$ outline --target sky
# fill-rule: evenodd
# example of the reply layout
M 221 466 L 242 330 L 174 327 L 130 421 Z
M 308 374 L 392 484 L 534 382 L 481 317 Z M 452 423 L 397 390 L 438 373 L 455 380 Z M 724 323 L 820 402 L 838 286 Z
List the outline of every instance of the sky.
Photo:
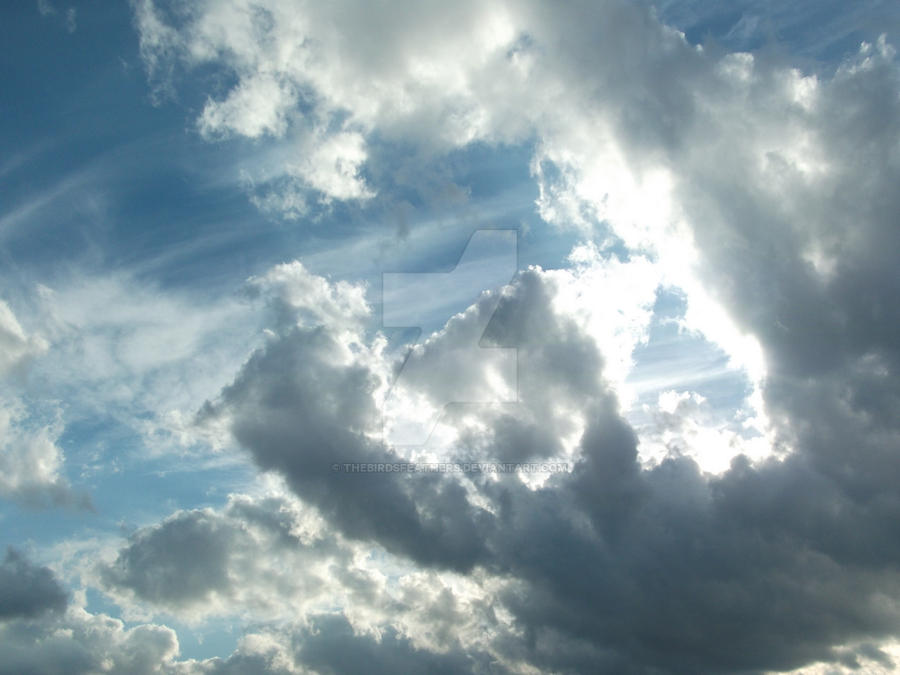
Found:
M 0 7 L 0 598 L 0 673 L 363 673 L 890 673 L 900 666 L 900 219 L 900 5 L 885 1 L 668 0 L 389 2 L 274 0 L 136 0 L 120 3 L 25 0 Z

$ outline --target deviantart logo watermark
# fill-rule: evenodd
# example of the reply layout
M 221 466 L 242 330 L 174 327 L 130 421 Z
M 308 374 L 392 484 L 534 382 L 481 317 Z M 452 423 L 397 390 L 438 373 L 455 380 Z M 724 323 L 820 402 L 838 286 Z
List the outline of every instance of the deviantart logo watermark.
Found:
M 427 442 L 448 405 L 514 403 L 517 399 L 517 353 L 514 347 L 487 346 L 481 341 L 499 301 L 499 290 L 511 281 L 518 268 L 517 229 L 485 229 L 474 232 L 454 269 L 446 272 L 405 272 L 383 273 L 383 327 L 388 328 L 418 328 L 424 331 L 449 321 L 443 330 L 454 333 L 446 340 L 420 342 L 411 349 L 385 399 L 383 413 L 385 442 L 395 446 L 421 446 Z M 477 311 L 464 318 L 450 316 L 462 308 L 469 307 L 478 302 Z M 480 373 L 482 377 L 469 377 L 472 372 Z

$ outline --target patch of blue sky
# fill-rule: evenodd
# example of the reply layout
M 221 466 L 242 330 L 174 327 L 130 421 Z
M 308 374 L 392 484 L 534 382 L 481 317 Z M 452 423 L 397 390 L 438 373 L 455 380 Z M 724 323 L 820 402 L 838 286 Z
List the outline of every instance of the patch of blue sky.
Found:
M 780 2 L 776 0 L 740 0 L 724 3 L 710 2 L 703 0 L 657 0 L 654 5 L 663 21 L 683 31 L 687 40 L 693 44 L 716 43 L 732 51 L 747 51 L 766 50 L 790 56 L 791 62 L 813 72 L 832 70 L 840 62 L 857 51 L 862 41 L 871 41 L 881 32 L 895 33 L 900 27 L 900 5 L 892 0 L 861 0 L 854 2 L 839 0 L 802 0 L 795 2 Z
M 186 452 L 180 455 L 154 454 L 146 447 L 145 440 L 131 428 L 115 420 L 96 418 L 70 420 L 57 442 L 66 458 L 62 473 L 76 495 L 89 494 L 92 510 L 75 507 L 66 508 L 26 509 L 7 501 L 0 501 L 0 547 L 28 542 L 39 548 L 67 539 L 82 539 L 94 536 L 114 536 L 163 519 L 176 510 L 219 506 L 225 502 L 229 493 L 244 490 L 253 482 L 255 472 L 243 456 L 224 453 L 211 456 Z
M 626 417 L 635 428 L 652 428 L 659 413 L 658 403 L 662 393 L 673 391 L 681 395 L 689 394 L 702 396 L 706 422 L 729 428 L 744 439 L 756 436 L 760 433 L 754 428 L 745 428 L 741 422 L 755 414 L 749 398 L 753 392 L 753 384 L 744 370 L 735 366 L 727 353 L 702 335 L 685 329 L 682 323 L 686 308 L 684 296 L 673 289 L 659 289 L 646 342 L 637 345 L 632 355 L 634 365 L 626 381 L 634 390 L 635 398 L 629 409 L 625 411 Z
M 230 492 L 244 488 L 253 481 L 253 471 L 244 456 L 225 452 L 209 454 L 186 451 L 180 454 L 154 452 L 146 446 L 146 440 L 124 425 L 113 422 L 101 426 L 76 422 L 68 425 L 59 442 L 66 453 L 72 486 L 89 491 L 99 521 L 108 524 L 126 522 L 138 527 L 180 508 L 197 508 L 222 504 Z

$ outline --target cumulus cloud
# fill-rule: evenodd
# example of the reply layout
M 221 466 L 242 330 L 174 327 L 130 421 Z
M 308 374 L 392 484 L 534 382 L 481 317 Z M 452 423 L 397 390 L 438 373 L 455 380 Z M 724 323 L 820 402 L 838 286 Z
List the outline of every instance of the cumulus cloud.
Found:
M 756 419 L 740 413 L 732 413 L 724 418 L 713 411 L 707 399 L 696 392 L 667 390 L 661 393 L 655 403 L 642 405 L 642 412 L 651 419 L 644 425 L 635 425 L 640 437 L 640 453 L 642 460 L 652 462 L 673 456 L 686 456 L 694 460 L 702 470 L 718 473 L 724 472 L 736 456 L 744 456 L 755 461 L 766 459 L 774 452 L 771 434 L 762 433 Z
M 159 524 L 138 530 L 114 560 L 98 567 L 100 582 L 124 605 L 139 613 L 141 605 L 184 616 L 198 616 L 250 613 L 269 617 L 296 615 L 305 605 L 321 602 L 330 590 L 324 580 L 332 576 L 331 567 L 346 569 L 352 566 L 351 553 L 337 545 L 333 538 L 320 532 L 319 520 L 290 500 L 276 497 L 259 500 L 235 495 L 223 511 L 201 510 L 178 512 Z
M 161 667 L 173 664 L 178 651 L 178 642 L 173 630 L 161 626 L 139 625 L 127 630 L 121 621 L 102 615 L 89 614 L 75 603 L 69 606 L 68 595 L 50 569 L 34 564 L 18 551 L 9 547 L 0 566 L 0 654 L 0 673 L 84 673 L 111 672 L 146 673 L 161 672 Z
M 378 403 L 394 365 L 382 355 L 385 340 L 366 341 L 362 323 L 355 322 L 353 313 L 332 323 L 318 317 L 338 314 L 332 308 L 350 308 L 368 315 L 370 308 L 361 300 L 359 288 L 349 285 L 328 286 L 324 279 L 309 274 L 299 265 L 278 268 L 270 277 L 280 277 L 289 284 L 282 293 L 294 322 L 283 322 L 267 345 L 253 354 L 233 382 L 199 414 L 203 422 L 225 421 L 240 444 L 249 448 L 261 469 L 281 472 L 296 491 L 318 507 L 348 535 L 368 537 L 377 532 L 388 550 L 399 549 L 425 562 L 439 561 L 455 568 L 471 567 L 482 546 L 467 520 L 450 519 L 443 513 L 420 510 L 420 491 L 439 496 L 446 510 L 471 511 L 458 486 L 435 475 L 412 481 L 400 476 L 372 482 L 364 476 L 343 475 L 333 467 L 335 463 L 392 462 L 401 458 L 377 439 L 382 427 Z
M 36 621 L 13 621 L 0 625 L 0 644 L 3 654 L 0 673 L 64 673 L 83 674 L 105 672 L 115 673 L 122 672 L 141 674 L 168 672 L 178 672 L 175 660 L 178 650 L 178 641 L 173 630 L 164 626 L 140 625 L 127 629 L 122 622 L 101 614 L 91 614 L 79 608 L 71 608 L 64 616 Z
M 439 4 L 378 9 L 365 3 L 351 3 L 332 12 L 310 3 L 270 2 L 213 3 L 192 8 L 176 2 L 162 6 L 144 1 L 136 13 L 143 57 L 160 85 L 172 90 L 172 74 L 178 62 L 190 67 L 224 62 L 238 83 L 221 98 L 210 99 L 197 122 L 202 133 L 212 136 L 235 134 L 254 139 L 266 134 L 283 137 L 294 151 L 289 157 L 281 156 L 262 182 L 281 184 L 277 194 L 266 188 L 256 199 L 275 207 L 278 193 L 295 195 L 299 189 L 326 199 L 365 199 L 373 195 L 362 171 L 368 156 L 367 137 L 374 131 L 447 149 L 481 138 L 491 125 L 478 98 L 503 83 L 506 52 L 516 38 L 504 8 L 471 3 L 450 7 Z M 170 14 L 183 20 L 176 29 L 165 19 Z
M 128 617 L 145 620 L 160 615 L 196 622 L 212 617 L 238 617 L 263 627 L 244 635 L 232 656 L 191 663 L 191 672 L 241 672 L 241 668 L 262 672 L 354 672 L 366 658 L 386 672 L 407 662 L 446 667 L 484 661 L 489 657 L 485 630 L 495 632 L 500 624 L 490 608 L 488 590 L 496 581 L 436 570 L 421 569 L 371 543 L 363 545 L 341 537 L 317 512 L 288 494 L 275 494 L 259 497 L 233 494 L 225 508 L 177 512 L 160 524 L 138 529 L 115 557 L 91 570 L 101 587 L 124 608 Z
M 218 133 L 231 132 L 252 138 L 256 138 L 264 133 L 279 135 L 283 134 L 286 127 L 284 110 L 293 103 L 293 96 L 283 90 L 276 80 L 261 78 L 250 83 L 242 83 L 240 87 L 234 90 L 225 101 L 216 104 L 210 101 L 206 106 L 198 123 L 201 133 L 211 137 Z M 287 104 L 280 102 L 283 97 L 289 98 Z
M 236 84 L 223 95 L 211 98 L 198 123 L 204 135 L 291 138 L 303 150 L 272 172 L 297 210 L 307 189 L 327 199 L 361 199 L 372 192 L 363 175 L 370 137 L 401 139 L 434 154 L 475 142 L 535 141 L 532 171 L 540 189 L 537 206 L 545 219 L 596 241 L 574 253 L 572 270 L 526 270 L 495 297 L 483 298 L 432 336 L 410 358 L 440 362 L 491 315 L 484 340 L 519 350 L 520 386 L 516 406 L 448 410 L 429 457 L 563 458 L 574 470 L 535 482 L 512 475 L 347 474 L 332 466 L 411 459 L 380 440 L 381 401 L 402 363 L 365 330 L 371 311 L 362 287 L 317 278 L 295 262 L 250 282 L 277 310 L 269 339 L 199 413 L 199 424 L 222 424 L 262 470 L 280 474 L 293 493 L 354 546 L 375 546 L 428 573 L 487 580 L 474 593 L 496 618 L 480 642 L 467 630 L 417 639 L 414 626 L 382 617 L 381 643 L 355 632 L 352 647 L 337 655 L 330 639 L 362 624 L 349 607 L 287 633 L 260 633 L 229 659 L 194 664 L 214 672 L 252 663 L 289 673 L 304 659 L 315 667 L 352 670 L 354 662 L 476 670 L 484 652 L 508 670 L 634 672 L 743 672 L 796 669 L 813 662 L 891 665 L 876 644 L 896 634 L 900 593 L 896 536 L 900 404 L 896 269 L 900 117 L 895 52 L 884 37 L 865 45 L 833 73 L 806 74 L 770 57 L 694 46 L 642 6 L 618 2 L 584 3 L 561 10 L 537 3 L 418 4 L 391 12 L 365 4 L 327 5 L 242 1 L 196 5 L 140 3 L 137 18 L 145 60 L 156 71 L 217 62 Z M 711 437 L 698 396 L 667 394 L 656 402 L 656 428 L 635 431 L 624 419 L 624 381 L 635 344 L 644 339 L 659 285 L 685 294 L 683 325 L 720 346 L 747 375 L 761 439 L 790 452 L 747 459 L 746 439 L 720 421 Z M 137 534 L 101 574 L 111 591 L 176 610 L 243 597 L 232 575 L 264 564 L 247 556 L 262 531 L 242 523 L 231 505 L 226 513 L 187 511 Z M 414 381 L 417 396 L 439 403 L 451 377 L 488 388 L 491 374 L 453 360 L 442 376 Z M 727 443 L 729 463 L 706 475 L 692 458 Z M 615 283 L 628 294 L 622 312 L 605 312 L 600 288 Z M 651 467 L 640 462 L 640 441 L 655 440 L 666 449 Z M 288 539 L 284 549 L 301 556 L 309 545 Z M 610 240 L 628 253 L 620 257 L 603 246 Z M 450 589 L 450 606 L 464 593 Z
M 0 497 L 11 499 L 28 506 L 73 505 L 89 509 L 90 503 L 87 497 L 77 495 L 70 487 L 62 472 L 64 461 L 63 453 L 56 443 L 63 429 L 58 416 L 48 424 L 30 418 L 25 405 L 18 399 L 7 400 L 0 397 Z
M 200 416 L 225 416 L 236 439 L 263 468 L 281 473 L 293 491 L 350 539 L 377 545 L 424 568 L 490 575 L 498 586 L 480 594 L 513 618 L 510 627 L 494 635 L 488 649 L 505 663 L 565 670 L 687 667 L 728 671 L 790 668 L 814 660 L 838 660 L 840 645 L 887 637 L 898 617 L 894 609 L 878 600 L 898 587 L 889 537 L 891 502 L 871 502 L 819 468 L 817 456 L 803 445 L 790 457 L 753 464 L 740 453 L 725 473 L 705 476 L 687 453 L 675 453 L 649 469 L 638 460 L 638 437 L 621 416 L 619 404 L 603 377 L 602 334 L 590 332 L 590 322 L 579 320 L 579 304 L 587 314 L 594 296 L 565 290 L 565 284 L 589 284 L 592 275 L 532 270 L 520 274 L 504 291 L 484 338 L 490 342 L 518 347 L 522 365 L 518 405 L 503 411 L 491 406 L 454 417 L 455 442 L 429 449 L 508 459 L 568 457 L 574 470 L 534 485 L 513 476 L 346 474 L 332 470 L 333 462 L 392 462 L 409 458 L 373 442 L 379 390 L 385 377 L 377 349 L 326 311 L 312 312 L 294 300 L 295 323 L 282 322 L 267 346 L 250 358 L 235 380 Z M 680 430 L 696 448 L 697 427 L 679 420 L 702 403 L 698 397 L 671 395 L 659 407 L 670 410 L 664 428 Z M 467 335 L 458 326 L 480 321 L 478 303 L 430 338 L 421 354 L 439 354 Z M 300 276 L 296 281 L 319 292 L 293 297 L 337 297 L 338 287 Z M 423 394 L 443 383 L 438 379 L 418 383 Z M 462 371 L 476 381 L 487 373 Z
M 504 672 L 485 658 L 479 660 L 463 652 L 437 652 L 416 648 L 408 639 L 388 627 L 379 635 L 357 632 L 342 614 L 322 614 L 311 617 L 307 626 L 284 630 L 274 630 L 250 634 L 243 638 L 237 650 L 227 658 L 217 658 L 180 664 L 180 673 L 209 673 L 213 675 L 250 672 L 265 674 L 310 673 L 335 674 L 365 672 L 385 675 L 410 670 L 432 673 L 486 672 Z
M 54 577 L 53 573 L 46 567 L 39 567 L 30 562 L 21 552 L 9 547 L 0 568 L 0 621 L 19 617 L 30 618 L 48 611 L 59 611 L 65 609 L 67 602 L 67 596 Z

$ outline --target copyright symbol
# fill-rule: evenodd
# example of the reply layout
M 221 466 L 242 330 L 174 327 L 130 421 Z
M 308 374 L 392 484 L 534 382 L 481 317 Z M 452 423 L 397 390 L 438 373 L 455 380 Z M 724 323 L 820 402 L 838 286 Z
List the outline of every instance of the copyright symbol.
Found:
M 338 463 L 334 463 L 331 468 L 333 472 L 338 472 L 340 468 L 340 466 Z

